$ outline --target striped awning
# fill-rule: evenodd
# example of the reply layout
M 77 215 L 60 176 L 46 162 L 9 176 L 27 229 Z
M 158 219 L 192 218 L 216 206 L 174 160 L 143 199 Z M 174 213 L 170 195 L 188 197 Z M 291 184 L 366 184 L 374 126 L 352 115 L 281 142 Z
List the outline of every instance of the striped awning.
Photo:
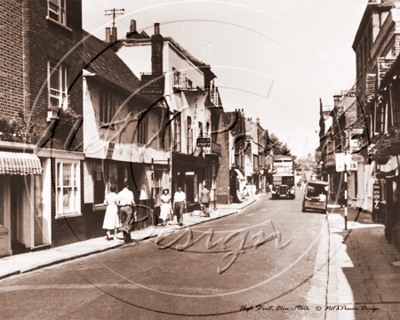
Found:
M 0 152 L 0 174 L 19 175 L 26 175 L 33 174 L 37 175 L 42 173 L 41 163 L 38 157 L 34 154 L 21 152 L 22 153 L 12 152 Z

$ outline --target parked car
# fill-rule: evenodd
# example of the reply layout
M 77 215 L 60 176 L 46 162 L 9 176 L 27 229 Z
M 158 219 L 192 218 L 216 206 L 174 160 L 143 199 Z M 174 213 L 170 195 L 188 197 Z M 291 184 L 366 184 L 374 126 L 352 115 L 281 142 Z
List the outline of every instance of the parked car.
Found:
M 322 181 L 308 181 L 306 184 L 304 196 L 302 204 L 302 212 L 306 212 L 307 209 L 310 209 L 323 211 L 324 214 L 327 210 L 328 197 L 328 193 L 329 187 L 328 182 Z

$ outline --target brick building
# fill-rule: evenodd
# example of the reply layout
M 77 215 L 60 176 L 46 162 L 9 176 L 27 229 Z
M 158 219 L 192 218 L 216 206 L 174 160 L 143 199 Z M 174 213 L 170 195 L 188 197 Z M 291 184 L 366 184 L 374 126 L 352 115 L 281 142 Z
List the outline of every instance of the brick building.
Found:
M 2 210 L 0 217 L 0 255 L 7 255 L 62 244 L 65 238 L 67 242 L 78 241 L 83 232 L 82 225 L 69 217 L 81 215 L 80 205 L 83 188 L 80 174 L 83 159 L 82 146 L 82 102 L 81 49 L 79 42 L 82 37 L 82 20 L 81 1 L 16 1 L 1 1 L 2 21 L 7 28 L 1 28 L 3 39 L 0 49 L 0 55 L 7 63 L 1 75 L 2 90 L 0 94 L 1 126 L 0 156 L 2 160 L 0 180 L 0 206 Z

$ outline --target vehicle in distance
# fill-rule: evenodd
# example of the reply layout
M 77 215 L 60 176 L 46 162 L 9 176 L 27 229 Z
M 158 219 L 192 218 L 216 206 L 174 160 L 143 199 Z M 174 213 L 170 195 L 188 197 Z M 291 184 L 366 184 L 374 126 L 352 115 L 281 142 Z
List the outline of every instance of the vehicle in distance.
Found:
M 322 181 L 309 181 L 306 183 L 304 196 L 302 204 L 302 212 L 306 212 L 307 209 L 319 210 L 326 214 L 327 209 L 328 197 L 328 191 L 329 187 L 328 182 Z
M 282 197 L 291 199 L 295 199 L 295 177 L 293 169 L 293 158 L 290 156 L 279 155 L 274 157 L 273 162 L 273 179 L 271 189 L 272 199 L 277 199 Z

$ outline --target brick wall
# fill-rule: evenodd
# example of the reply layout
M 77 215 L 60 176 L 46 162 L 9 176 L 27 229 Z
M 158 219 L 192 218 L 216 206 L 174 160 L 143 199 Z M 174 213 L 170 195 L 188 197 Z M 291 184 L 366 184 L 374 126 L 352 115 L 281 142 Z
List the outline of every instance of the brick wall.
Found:
M 0 19 L 1 23 L 0 32 L 0 105 L 0 111 L 3 115 L 14 116 L 23 108 L 24 102 L 23 73 L 22 19 L 22 8 L 21 1 L 15 0 L 0 0 Z
M 46 121 L 48 106 L 47 69 L 49 60 L 56 62 L 61 61 L 68 69 L 69 105 L 77 114 L 82 115 L 82 107 L 81 46 L 73 47 L 78 44 L 82 37 L 82 17 L 81 0 L 77 0 L 67 1 L 67 17 L 66 15 L 67 26 L 65 27 L 54 22 L 46 18 L 47 14 L 47 0 L 39 0 L 35 1 L 23 1 L 23 17 L 22 24 L 24 35 L 23 43 L 25 56 L 24 65 L 24 69 L 25 75 L 24 79 L 26 96 L 25 105 L 25 114 L 28 119 L 30 118 L 30 123 L 35 125 L 35 132 L 42 134 L 48 125 Z M 64 149 L 62 136 L 47 143 L 46 147 Z M 76 142 L 72 145 L 76 147 L 82 140 L 82 128 L 76 136 Z

